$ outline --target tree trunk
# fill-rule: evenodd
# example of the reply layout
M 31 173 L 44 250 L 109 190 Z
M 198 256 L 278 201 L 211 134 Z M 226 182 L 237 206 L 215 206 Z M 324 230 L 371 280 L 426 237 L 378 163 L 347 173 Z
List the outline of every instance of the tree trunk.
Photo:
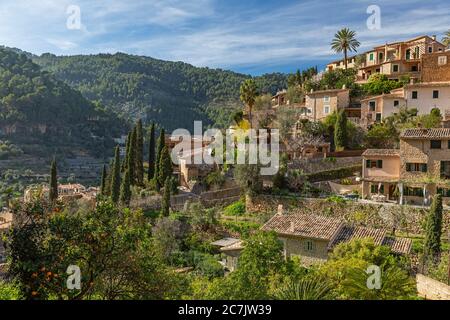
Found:
M 245 201 L 246 211 L 249 212 L 250 212 L 252 207 L 253 207 L 253 198 L 252 196 L 248 191 L 245 195 Z
M 345 69 L 346 71 L 348 66 L 347 63 L 347 49 L 344 48 L 344 61 Z

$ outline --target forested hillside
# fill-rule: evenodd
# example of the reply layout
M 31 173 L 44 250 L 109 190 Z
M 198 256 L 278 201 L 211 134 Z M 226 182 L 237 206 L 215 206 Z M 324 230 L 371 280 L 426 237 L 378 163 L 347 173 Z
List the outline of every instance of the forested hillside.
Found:
M 105 111 L 100 105 L 91 103 L 78 92 L 66 84 L 54 78 L 51 74 L 43 71 L 25 55 L 21 54 L 9 49 L 0 48 L 0 141 L 13 143 L 26 154 L 39 155 L 43 156 L 63 151 L 66 156 L 72 152 L 85 153 L 90 153 L 97 156 L 103 155 L 103 151 L 109 149 L 113 143 L 112 138 L 119 136 L 124 129 L 124 124 L 115 115 Z
M 113 110 L 126 119 L 142 118 L 147 121 L 155 121 L 169 130 L 177 128 L 191 128 L 194 120 L 202 120 L 209 124 L 215 124 L 220 127 L 226 126 L 232 112 L 243 105 L 239 102 L 239 88 L 242 82 L 249 76 L 219 69 L 200 68 L 181 62 L 169 62 L 141 56 L 136 56 L 119 53 L 113 55 L 107 54 L 60 57 L 50 54 L 45 54 L 39 57 L 33 57 L 35 62 L 64 82 L 82 93 L 87 99 L 100 102 L 109 109 Z M 261 91 L 273 93 L 287 85 L 287 76 L 283 74 L 270 74 L 255 78 Z

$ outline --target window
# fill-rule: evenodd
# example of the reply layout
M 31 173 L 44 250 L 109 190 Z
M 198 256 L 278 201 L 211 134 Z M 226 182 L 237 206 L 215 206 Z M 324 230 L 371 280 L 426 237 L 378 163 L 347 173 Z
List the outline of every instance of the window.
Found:
M 306 240 L 304 243 L 304 247 L 305 251 L 306 251 L 310 252 L 315 251 L 315 247 L 314 242 L 310 240 Z
M 399 105 L 399 100 L 394 100 L 394 107 L 398 107 Z
M 427 164 L 419 163 L 406 163 L 406 171 L 409 172 L 427 172 Z
M 443 196 L 444 197 L 450 197 L 450 189 L 442 188 L 437 188 L 437 193 Z
M 419 59 L 419 53 L 420 53 L 419 49 L 420 51 L 419 47 L 415 47 L 415 53 L 414 51 L 415 56 L 414 57 L 415 59 Z
M 381 51 L 379 54 L 379 61 L 382 61 L 383 59 L 383 54 Z
M 416 91 L 412 91 L 412 99 L 418 99 L 418 92 Z
M 428 48 L 428 53 L 432 53 L 433 51 L 433 49 L 430 45 Z
M 395 72 L 395 73 L 399 72 L 399 65 L 395 64 L 394 66 L 393 64 L 393 72 Z
M 370 61 L 373 61 L 374 59 L 374 54 L 372 53 L 370 53 L 369 58 Z
M 433 90 L 433 99 L 438 99 L 439 97 L 439 91 L 437 90 Z
M 450 179 L 450 161 L 441 161 L 441 178 L 446 179 Z
M 412 66 L 411 69 L 412 72 L 417 72 L 418 71 L 418 67 L 416 66 Z
M 369 110 L 371 111 L 375 111 L 376 107 L 376 101 L 369 101 Z
M 380 113 L 376 113 L 376 117 L 375 121 L 377 122 L 381 122 L 382 118 L 382 114 Z
M 450 139 L 448 142 L 448 149 L 450 149 Z
M 329 102 L 330 101 L 330 97 L 329 96 L 325 96 L 323 99 L 324 102 Z
M 410 187 L 405 187 L 404 190 L 404 195 L 407 196 L 411 196 L 422 197 L 424 196 L 424 192 L 423 188 L 419 188 L 415 187 L 414 188 Z
M 410 60 L 411 55 L 411 51 L 412 50 L 408 49 L 406 51 L 406 60 Z
M 431 140 L 430 143 L 430 148 L 433 149 L 441 149 L 441 141 L 439 140 Z
M 330 106 L 329 105 L 325 105 L 324 108 L 324 114 L 329 114 L 330 112 Z
M 383 160 L 366 160 L 366 168 L 380 168 L 380 170 L 383 166 Z
M 381 185 L 371 184 L 371 192 L 372 194 L 376 194 L 381 193 L 379 194 L 384 194 L 384 186 L 382 183 Z
M 439 67 L 440 65 L 444 65 L 447 64 L 447 56 L 439 56 L 438 59 L 438 63 Z

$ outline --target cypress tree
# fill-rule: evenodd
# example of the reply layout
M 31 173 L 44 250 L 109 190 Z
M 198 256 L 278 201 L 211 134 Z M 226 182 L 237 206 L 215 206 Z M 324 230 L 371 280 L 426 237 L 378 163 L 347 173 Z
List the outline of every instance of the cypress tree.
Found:
M 112 176 L 112 171 L 114 167 L 114 159 L 111 159 L 107 170 L 107 173 L 105 185 L 105 196 L 111 196 L 111 192 Z
M 103 196 L 105 196 L 107 192 L 106 188 L 107 174 L 106 165 L 103 165 L 103 168 L 101 178 L 100 194 Z
M 120 151 L 119 146 L 116 146 L 115 150 L 115 154 L 112 171 L 111 174 L 111 199 L 114 203 L 118 203 L 120 194 L 121 177 L 120 176 Z
M 347 143 L 347 118 L 344 111 L 340 111 L 337 115 L 335 126 L 334 138 L 336 149 L 342 149 L 346 147 Z
M 129 172 L 130 176 L 130 181 L 131 185 L 136 185 L 136 154 L 137 134 L 137 129 L 135 126 L 131 134 L 131 137 L 127 162 L 127 168 Z
M 437 261 L 441 252 L 441 242 L 442 228 L 443 212 L 442 197 L 439 193 L 433 197 L 433 199 L 429 214 L 426 221 L 425 230 L 424 257 L 425 261 L 431 258 L 435 261 Z
M 164 183 L 164 191 L 162 199 L 161 210 L 162 215 L 167 217 L 170 213 L 170 199 L 171 187 L 171 183 L 170 178 L 167 178 Z
M 161 184 L 159 177 L 159 165 L 162 152 L 163 149 L 165 145 L 165 130 L 161 129 L 160 135 L 158 139 L 157 146 L 156 155 L 155 166 L 155 170 L 154 174 L 156 189 L 159 190 L 164 182 L 164 180 Z
M 56 159 L 54 158 L 51 164 L 50 176 L 49 189 L 49 199 L 51 203 L 55 202 L 57 200 L 58 196 L 58 192 L 57 173 L 57 168 Z
M 150 129 L 149 146 L 149 157 L 148 166 L 149 164 L 148 171 L 148 181 L 150 181 L 154 178 L 155 170 L 155 125 L 153 122 Z
M 144 140 L 143 135 L 142 120 L 138 120 L 136 127 L 136 151 L 135 158 L 136 156 L 135 162 L 136 160 L 136 179 L 137 185 L 142 186 L 143 186 L 144 178 L 143 156 Z
M 159 174 L 159 177 L 158 177 L 160 185 L 163 185 L 167 179 L 168 178 L 170 179 L 172 175 L 173 171 L 172 162 L 167 146 L 165 146 L 162 151 L 160 159 L 158 174 Z
M 130 172 L 128 169 L 125 173 L 124 178 L 121 185 L 120 190 L 120 203 L 123 205 L 129 205 L 131 198 Z
M 125 158 L 123 159 L 121 167 L 121 171 L 122 173 L 126 171 L 128 164 L 128 157 L 130 150 L 131 132 L 129 132 L 126 141 L 125 154 Z

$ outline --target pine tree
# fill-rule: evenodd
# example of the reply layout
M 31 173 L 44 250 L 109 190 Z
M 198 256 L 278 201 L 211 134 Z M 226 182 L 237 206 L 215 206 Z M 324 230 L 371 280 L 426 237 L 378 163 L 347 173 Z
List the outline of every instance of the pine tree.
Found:
M 148 171 L 148 181 L 150 181 L 154 178 L 155 170 L 155 125 L 153 122 L 150 129 L 149 146 L 149 157 L 148 166 L 149 164 Z
M 424 259 L 427 260 L 431 258 L 433 261 L 437 261 L 441 252 L 441 243 L 442 227 L 443 213 L 442 196 L 440 194 L 433 196 L 433 199 L 429 214 L 426 221 L 425 232 L 424 255 Z
M 160 159 L 159 167 L 158 172 L 159 176 L 158 177 L 160 185 L 164 184 L 167 178 L 171 178 L 173 171 L 172 162 L 168 148 L 165 146 L 162 151 Z
M 125 173 L 120 189 L 120 203 L 125 206 L 129 205 L 131 198 L 131 182 L 130 178 L 131 178 L 129 169 Z
M 57 200 L 58 196 L 58 191 L 57 172 L 57 166 L 56 159 L 54 158 L 51 164 L 50 178 L 49 187 L 49 199 L 51 203 L 55 202 Z
M 159 165 L 162 152 L 162 151 L 165 146 L 165 130 L 161 129 L 160 135 L 158 139 L 157 146 L 156 154 L 155 167 L 155 171 L 154 175 L 156 188 L 158 190 L 161 188 L 163 183 L 160 183 L 159 176 Z
M 137 129 L 135 126 L 131 134 L 130 146 L 129 147 L 129 152 L 127 156 L 127 168 L 129 172 L 130 176 L 130 181 L 131 185 L 136 185 L 136 153 Z
M 161 210 L 162 215 L 166 217 L 169 216 L 170 212 L 170 199 L 171 187 L 171 183 L 170 178 L 168 178 L 165 180 L 164 187 L 164 191 L 162 199 Z
M 114 203 L 118 203 L 120 194 L 121 177 L 120 174 L 120 149 L 118 145 L 115 149 L 115 154 L 112 171 L 111 174 L 111 199 Z
M 344 149 L 347 145 L 347 118 L 344 111 L 340 111 L 337 115 L 335 126 L 334 138 L 336 149 Z
M 143 156 L 144 140 L 143 136 L 143 132 L 142 121 L 138 120 L 136 127 L 136 151 L 135 158 L 136 156 L 135 162 L 136 160 L 136 179 L 137 185 L 142 186 L 143 186 L 144 182 L 144 177 Z
M 100 194 L 103 196 L 105 196 L 107 192 L 106 191 L 107 174 L 106 165 L 103 165 L 103 168 L 101 178 Z

